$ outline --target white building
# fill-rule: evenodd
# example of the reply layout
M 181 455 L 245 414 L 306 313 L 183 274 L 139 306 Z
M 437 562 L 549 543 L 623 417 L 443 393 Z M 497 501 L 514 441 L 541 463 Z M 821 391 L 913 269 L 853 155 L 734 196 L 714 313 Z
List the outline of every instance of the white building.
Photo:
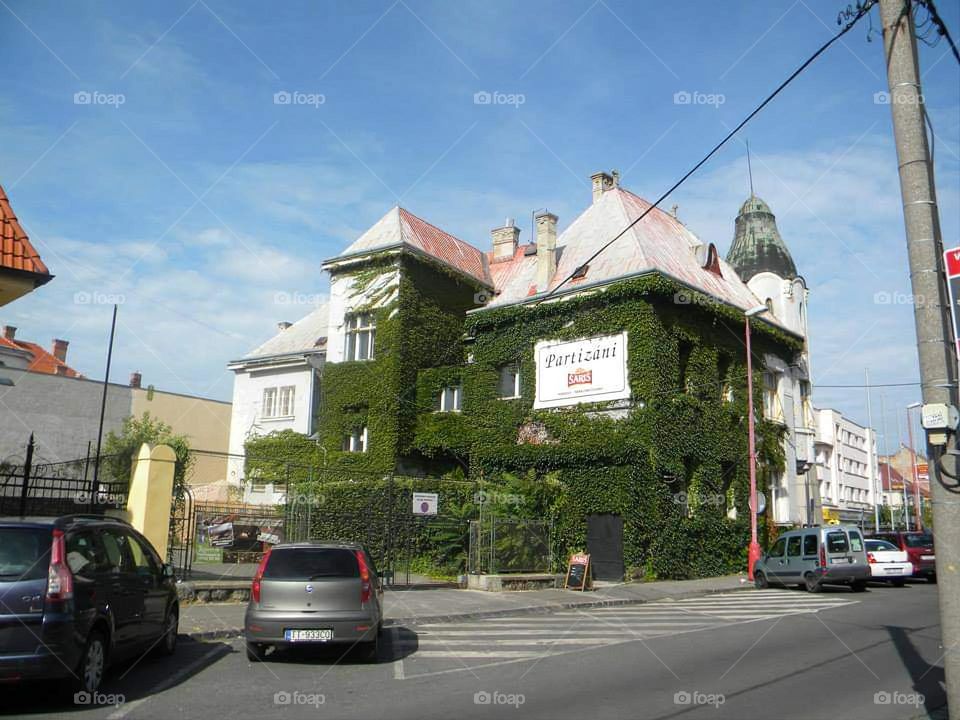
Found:
M 316 410 L 320 401 L 320 382 L 326 357 L 328 324 L 328 306 L 323 304 L 295 323 L 280 322 L 278 334 L 243 357 L 228 364 L 228 368 L 235 373 L 229 447 L 230 457 L 229 477 L 231 484 L 244 486 L 244 501 L 274 505 L 282 499 L 282 489 L 257 483 L 255 478 L 245 479 L 244 474 L 244 444 L 249 437 L 282 430 L 291 430 L 310 436 L 314 431 Z
M 858 523 L 864 518 L 872 520 L 875 505 L 882 501 L 875 431 L 855 423 L 835 409 L 817 409 L 816 470 L 822 504 L 823 521 L 834 519 L 846 522 Z
M 804 338 L 804 348 L 795 364 L 788 365 L 774 355 L 754 359 L 755 366 L 764 367 L 763 401 L 765 417 L 783 425 L 786 431 L 784 438 L 785 470 L 766 479 L 770 491 L 770 506 L 775 522 L 784 525 L 819 523 L 819 497 L 811 470 L 814 459 L 815 418 L 811 404 L 811 391 L 807 315 L 808 290 L 778 230 L 775 217 L 766 203 L 752 194 L 742 206 L 735 222 L 735 237 L 726 258 L 757 298 L 769 308 L 767 313 L 786 327 Z

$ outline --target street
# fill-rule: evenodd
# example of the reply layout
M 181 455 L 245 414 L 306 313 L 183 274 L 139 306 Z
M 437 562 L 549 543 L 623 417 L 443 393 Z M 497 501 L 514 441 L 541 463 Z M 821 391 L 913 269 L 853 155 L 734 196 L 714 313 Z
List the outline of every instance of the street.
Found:
M 280 717 L 371 718 L 546 718 L 574 716 L 597 718 L 913 718 L 945 704 L 936 587 L 919 581 L 900 589 L 875 585 L 862 595 L 834 587 L 814 595 L 797 590 L 747 590 L 634 605 L 387 628 L 379 664 L 369 665 L 334 647 L 302 648 L 269 656 L 267 662 L 250 664 L 244 657 L 242 640 L 199 642 L 183 639 L 175 657 L 164 660 L 145 659 L 132 668 L 114 667 L 95 701 L 123 701 L 105 706 L 58 704 L 38 684 L 4 689 L 3 712 L 43 717 L 140 718 Z

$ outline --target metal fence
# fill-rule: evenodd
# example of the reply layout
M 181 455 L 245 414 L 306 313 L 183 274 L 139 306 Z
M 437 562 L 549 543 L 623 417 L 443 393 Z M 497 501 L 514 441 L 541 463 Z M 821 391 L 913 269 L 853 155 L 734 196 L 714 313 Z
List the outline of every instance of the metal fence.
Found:
M 553 568 L 552 537 L 552 522 L 544 520 L 493 517 L 470 521 L 469 570 L 471 574 L 489 574 L 550 572 Z
M 75 513 L 91 513 L 100 514 L 112 509 L 121 509 L 126 506 L 128 483 L 127 479 L 114 479 L 104 470 L 104 466 L 114 456 L 100 456 L 101 470 L 98 480 L 94 481 L 96 458 L 92 456 L 66 461 L 33 463 L 33 444 L 31 439 L 23 464 L 8 464 L 0 467 L 0 515 L 55 515 Z

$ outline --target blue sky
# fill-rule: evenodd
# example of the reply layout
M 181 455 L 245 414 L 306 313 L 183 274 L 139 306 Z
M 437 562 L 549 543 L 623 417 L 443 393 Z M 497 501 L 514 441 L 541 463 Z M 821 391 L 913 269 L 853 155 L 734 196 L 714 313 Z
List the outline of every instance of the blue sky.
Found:
M 277 321 L 298 319 L 327 291 L 319 262 L 334 255 L 396 203 L 480 247 L 489 245 L 489 229 L 514 216 L 527 231 L 531 210 L 548 206 L 565 226 L 590 203 L 589 174 L 617 167 L 628 188 L 653 200 L 835 31 L 838 3 L 813 0 L 757 3 L 578 1 L 247 2 L 75 3 L 1 1 L 0 54 L 8 71 L 0 95 L 0 178 L 22 222 L 56 278 L 38 291 L 0 310 L 0 323 L 18 325 L 20 336 L 46 344 L 55 336 L 70 340 L 70 363 L 89 377 L 102 376 L 112 297 L 122 300 L 112 378 L 122 381 L 135 369 L 157 388 L 228 399 L 233 381 L 224 365 L 272 335 Z M 861 383 L 867 366 L 875 383 L 917 380 L 912 310 L 889 108 L 874 99 L 886 86 L 877 10 L 869 43 L 866 21 L 849 33 L 748 126 L 757 194 L 767 200 L 811 292 L 810 318 L 816 402 L 866 421 L 865 391 L 821 387 Z M 937 177 L 945 244 L 960 245 L 960 90 L 958 68 L 945 45 L 920 48 L 925 94 L 936 137 Z M 666 202 L 697 235 L 727 252 L 738 207 L 748 193 L 743 143 L 736 139 Z M 890 388 L 873 392 L 874 424 L 883 432 L 879 397 L 883 393 L 889 441 L 905 435 L 903 408 L 919 391 Z M 523 97 L 513 104 L 475 104 L 478 91 Z M 960 36 L 960 11 L 955 3 L 940 3 L 948 26 Z M 293 103 L 277 104 L 275 93 L 291 93 Z M 685 91 L 703 102 L 674 102 Z

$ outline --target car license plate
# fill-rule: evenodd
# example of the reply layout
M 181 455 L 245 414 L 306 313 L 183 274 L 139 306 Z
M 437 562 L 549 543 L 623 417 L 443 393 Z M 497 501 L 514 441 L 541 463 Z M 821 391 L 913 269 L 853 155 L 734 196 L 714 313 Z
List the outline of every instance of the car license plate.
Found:
M 935 560 L 935 555 L 921 555 L 921 559 L 924 560 Z
M 830 560 L 831 564 L 848 564 L 852 562 L 852 559 L 845 557 L 838 558 L 831 558 Z
M 900 574 L 902 572 L 900 568 L 886 568 L 884 569 L 886 573 L 896 574 Z
M 284 633 L 285 640 L 293 642 L 305 641 L 324 642 L 333 640 L 333 629 L 286 629 Z

